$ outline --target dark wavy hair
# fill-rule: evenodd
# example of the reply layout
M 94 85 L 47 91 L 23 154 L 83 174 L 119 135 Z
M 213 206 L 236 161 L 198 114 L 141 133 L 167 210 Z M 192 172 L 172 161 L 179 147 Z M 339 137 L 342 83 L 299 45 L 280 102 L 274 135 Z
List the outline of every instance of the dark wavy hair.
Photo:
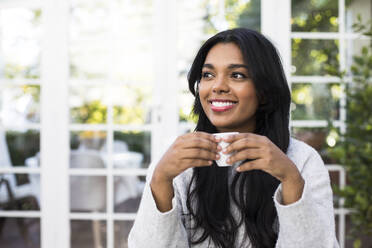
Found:
M 217 167 L 215 160 L 212 166 L 194 168 L 192 178 L 188 187 L 187 200 L 188 215 L 192 218 L 194 224 L 188 227 L 191 232 L 191 244 L 203 243 L 207 238 L 219 247 L 234 247 L 238 229 L 241 225 L 245 226 L 246 234 L 254 248 L 269 247 L 274 247 L 278 236 L 276 225 L 277 215 L 273 200 L 273 195 L 280 182 L 269 174 L 259 170 L 255 170 L 247 172 L 236 173 L 229 184 L 228 168 Z M 256 113 L 256 126 L 255 133 L 267 137 L 286 154 L 289 143 L 289 120 L 290 92 L 277 50 L 270 41 L 258 32 L 243 28 L 238 28 L 221 32 L 207 40 L 198 51 L 188 75 L 189 89 L 195 97 L 193 112 L 198 118 L 196 130 L 211 133 L 218 132 L 217 128 L 208 119 L 202 107 L 198 93 L 196 89 L 201 79 L 202 67 L 210 49 L 218 43 L 235 43 L 240 49 L 245 63 L 248 67 L 249 74 L 253 81 L 259 103 Z M 232 215 L 231 202 L 236 204 L 241 216 L 237 218 Z

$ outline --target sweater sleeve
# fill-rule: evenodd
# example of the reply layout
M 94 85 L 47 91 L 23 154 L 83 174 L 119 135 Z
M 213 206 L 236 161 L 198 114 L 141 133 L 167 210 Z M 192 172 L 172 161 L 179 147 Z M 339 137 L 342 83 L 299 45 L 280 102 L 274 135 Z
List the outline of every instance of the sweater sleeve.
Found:
M 305 248 L 309 247 L 338 248 L 339 246 L 335 234 L 334 214 L 333 205 L 333 194 L 330 184 L 330 180 L 328 172 L 320 156 L 314 149 L 310 148 L 311 151 L 302 168 L 301 174 L 304 179 L 305 183 L 302 195 L 298 201 L 288 205 L 282 205 L 281 183 L 274 194 L 274 202 L 277 210 L 279 223 L 279 229 L 278 240 L 276 246 L 278 248 Z
M 184 248 L 189 247 L 186 230 L 182 220 L 180 196 L 174 182 L 173 184 L 175 195 L 172 200 L 172 209 L 166 212 L 160 212 L 157 208 L 149 183 L 151 180 L 153 170 L 150 167 L 140 205 L 134 224 L 129 234 L 128 241 L 128 248 L 145 248 L 149 247 L 158 248 L 171 247 Z

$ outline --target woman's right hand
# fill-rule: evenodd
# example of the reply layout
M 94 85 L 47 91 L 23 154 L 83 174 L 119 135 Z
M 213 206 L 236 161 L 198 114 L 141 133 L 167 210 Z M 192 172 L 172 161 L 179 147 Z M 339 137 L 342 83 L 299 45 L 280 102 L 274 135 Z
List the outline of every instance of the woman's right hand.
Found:
M 178 137 L 165 153 L 155 168 L 153 176 L 164 182 L 171 182 L 178 175 L 187 169 L 192 167 L 211 166 L 213 160 L 218 160 L 219 158 L 218 152 L 222 149 L 218 144 L 219 139 L 211 134 L 204 132 L 193 132 Z

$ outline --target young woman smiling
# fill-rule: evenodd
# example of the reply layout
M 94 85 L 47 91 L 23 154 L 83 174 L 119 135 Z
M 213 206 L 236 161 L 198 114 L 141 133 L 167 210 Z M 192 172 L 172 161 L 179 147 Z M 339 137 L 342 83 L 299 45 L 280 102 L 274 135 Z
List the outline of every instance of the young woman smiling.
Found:
M 194 112 L 198 117 L 196 131 L 178 137 L 159 161 L 151 166 L 137 217 L 129 236 L 129 247 L 137 248 L 148 247 L 269 247 L 298 248 L 320 247 L 333 248 L 338 246 L 335 234 L 332 194 L 328 172 L 316 151 L 304 143 L 289 137 L 289 117 L 290 93 L 276 49 L 265 37 L 255 31 L 239 28 L 219 33 L 206 41 L 197 54 L 190 71 L 188 78 L 190 90 L 195 97 Z M 240 132 L 223 139 L 230 145 L 221 152 L 231 155 L 228 162 L 232 165 L 228 167 L 217 167 L 215 160 L 220 159 L 218 154 L 222 149 L 218 144 L 221 140 L 211 133 Z

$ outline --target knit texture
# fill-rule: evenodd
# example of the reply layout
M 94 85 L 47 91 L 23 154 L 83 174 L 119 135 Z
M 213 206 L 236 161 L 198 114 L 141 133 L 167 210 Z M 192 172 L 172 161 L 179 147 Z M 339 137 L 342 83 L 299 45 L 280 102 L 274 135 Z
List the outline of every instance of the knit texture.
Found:
M 289 205 L 282 205 L 281 183 L 272 197 L 278 214 L 278 238 L 276 248 L 339 248 L 335 233 L 333 198 L 328 171 L 319 155 L 313 148 L 298 140 L 291 138 L 287 152 L 287 156 L 295 163 L 305 182 L 301 199 Z M 149 168 L 146 184 L 136 219 L 129 235 L 128 244 L 129 248 L 157 248 L 216 247 L 209 239 L 200 244 L 194 245 L 189 245 L 190 234 L 186 226 L 193 225 L 193 220 L 187 217 L 188 210 L 186 206 L 187 194 L 187 188 L 192 176 L 192 169 L 188 169 L 175 178 L 173 182 L 175 195 L 172 201 L 172 210 L 162 213 L 157 208 L 149 184 L 156 163 L 152 163 Z M 252 248 L 246 234 L 244 224 L 239 228 L 236 247 Z M 233 211 L 234 215 L 238 216 L 239 212 Z

